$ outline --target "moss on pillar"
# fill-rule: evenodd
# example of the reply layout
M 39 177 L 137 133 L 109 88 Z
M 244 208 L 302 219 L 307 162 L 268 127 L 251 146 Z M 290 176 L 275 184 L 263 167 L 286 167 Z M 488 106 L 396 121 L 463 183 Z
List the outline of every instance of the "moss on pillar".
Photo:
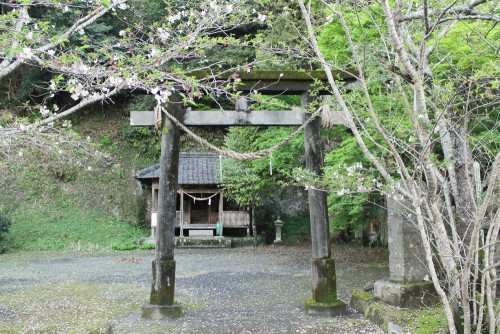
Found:
M 175 260 L 156 260 L 152 262 L 153 274 L 153 279 L 151 292 L 150 299 L 150 304 L 157 305 L 166 306 L 174 304 L 175 276 Z
M 337 301 L 336 280 L 335 263 L 334 259 L 312 259 L 312 267 L 313 285 L 312 290 L 313 300 L 319 303 L 333 303 Z

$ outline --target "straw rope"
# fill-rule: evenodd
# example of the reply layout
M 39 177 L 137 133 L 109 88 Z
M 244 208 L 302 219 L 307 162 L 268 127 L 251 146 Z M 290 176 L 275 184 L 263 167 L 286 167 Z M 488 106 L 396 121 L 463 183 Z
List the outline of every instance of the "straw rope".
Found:
M 205 197 L 201 197 L 199 198 L 186 192 L 183 192 L 183 194 L 188 196 L 196 201 L 205 201 L 209 200 L 214 197 L 221 193 L 219 192 L 217 192 L 211 195 L 212 196 Z
M 280 142 L 273 146 L 269 148 L 255 152 L 245 153 L 241 153 L 231 150 L 225 150 L 218 147 L 210 143 L 206 140 L 195 134 L 191 131 L 184 125 L 175 117 L 169 113 L 163 106 L 160 106 L 161 109 L 166 116 L 177 126 L 182 130 L 190 137 L 201 145 L 209 148 L 220 154 L 231 158 L 237 160 L 259 159 L 266 156 L 271 153 L 275 151 L 292 140 L 296 136 L 310 123 L 317 117 L 321 109 L 320 108 L 315 112 L 298 128 L 292 133 Z

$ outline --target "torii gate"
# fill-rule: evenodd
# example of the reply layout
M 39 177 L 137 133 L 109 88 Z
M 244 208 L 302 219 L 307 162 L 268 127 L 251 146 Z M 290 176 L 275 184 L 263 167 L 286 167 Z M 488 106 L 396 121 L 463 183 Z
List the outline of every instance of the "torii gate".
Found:
M 196 111 L 182 108 L 182 97 L 178 93 L 170 95 L 166 110 L 186 126 L 301 126 L 309 116 L 306 111 L 312 99 L 308 92 L 319 83 L 326 87 L 327 79 L 326 74 L 321 71 L 298 72 L 294 71 L 254 71 L 238 73 L 241 81 L 234 89 L 245 94 L 257 91 L 261 94 L 270 95 L 300 95 L 302 108 L 294 108 L 290 110 L 270 111 L 237 110 L 231 111 Z M 152 263 L 153 278 L 149 304 L 143 305 L 142 314 L 143 318 L 158 319 L 175 318 L 181 316 L 181 306 L 174 302 L 175 274 L 174 246 L 175 242 L 176 202 L 180 142 L 180 129 L 169 119 L 163 115 L 163 124 L 161 146 L 159 192 L 155 257 Z M 334 316 L 343 313 L 346 308 L 345 304 L 337 298 L 335 264 L 329 244 L 329 227 L 326 196 L 325 192 L 309 188 L 308 195 L 311 227 L 312 255 L 311 267 L 312 275 L 312 299 L 305 302 L 306 314 Z M 321 134 L 321 121 L 319 116 L 304 126 L 306 167 L 316 175 L 321 175 L 323 166 L 323 146 Z M 154 111 L 131 112 L 131 126 L 154 126 Z M 347 83 L 356 81 L 354 77 L 344 72 L 338 72 L 336 78 Z M 218 75 L 213 81 L 226 82 L 232 77 L 232 73 Z M 198 79 L 208 78 L 212 73 L 196 71 L 192 75 Z M 327 90 L 322 90 L 319 94 L 328 94 Z

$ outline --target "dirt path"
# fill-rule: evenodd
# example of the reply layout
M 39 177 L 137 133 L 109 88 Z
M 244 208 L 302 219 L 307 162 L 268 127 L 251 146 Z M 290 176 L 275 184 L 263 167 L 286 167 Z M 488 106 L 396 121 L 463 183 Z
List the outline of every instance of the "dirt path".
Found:
M 152 251 L 137 251 L 90 254 L 72 253 L 21 253 L 0 255 L 0 333 L 362 333 L 382 333 L 379 329 L 356 313 L 350 312 L 346 317 L 330 318 L 309 317 L 304 314 L 303 302 L 311 297 L 310 290 L 309 248 L 293 247 L 261 247 L 224 250 L 208 249 L 176 250 L 177 265 L 176 298 L 183 306 L 183 315 L 179 320 L 163 321 L 144 320 L 140 318 L 140 308 L 149 299 Z M 387 255 L 382 251 L 369 252 L 365 249 L 340 247 L 336 249 L 339 298 L 348 301 L 350 290 L 373 280 L 387 276 Z

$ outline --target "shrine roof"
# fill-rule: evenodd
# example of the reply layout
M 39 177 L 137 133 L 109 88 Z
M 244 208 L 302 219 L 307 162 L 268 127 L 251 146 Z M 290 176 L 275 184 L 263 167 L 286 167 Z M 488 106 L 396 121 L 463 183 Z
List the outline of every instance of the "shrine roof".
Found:
M 183 185 L 216 185 L 219 183 L 220 165 L 221 161 L 218 154 L 213 153 L 180 152 L 179 165 L 178 184 Z M 133 176 L 142 183 L 150 183 L 154 179 L 159 179 L 160 175 L 160 164 L 156 164 L 140 170 Z

